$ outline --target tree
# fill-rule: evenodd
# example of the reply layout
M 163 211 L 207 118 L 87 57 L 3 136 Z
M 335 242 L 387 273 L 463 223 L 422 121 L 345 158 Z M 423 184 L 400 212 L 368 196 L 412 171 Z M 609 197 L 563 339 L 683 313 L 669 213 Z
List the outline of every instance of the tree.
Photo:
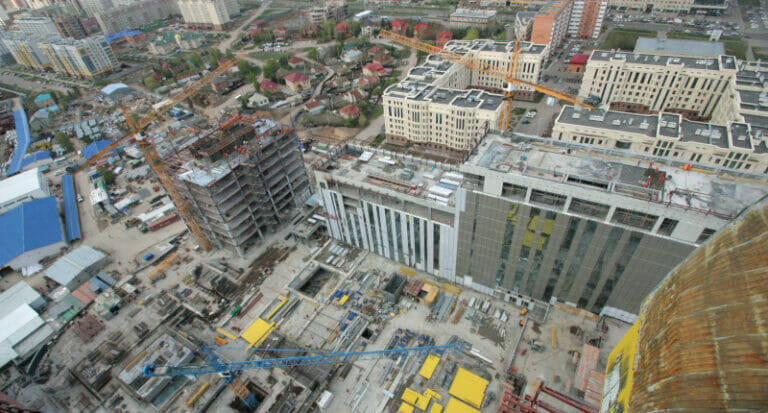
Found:
M 231 60 L 234 59 L 234 54 L 231 49 L 227 49 L 226 54 L 227 59 Z
M 289 68 L 288 58 L 286 54 L 281 54 L 278 60 L 280 67 L 285 68 Z
M 365 127 L 367 123 L 367 118 L 365 114 L 361 113 L 359 116 L 358 121 L 358 126 L 361 127 Z
M 354 118 L 351 118 L 346 120 L 345 125 L 346 127 L 353 128 L 358 126 L 358 119 Z
M 104 181 L 105 185 L 111 185 L 115 180 L 115 176 L 114 172 L 110 169 L 103 166 L 101 166 L 97 168 L 97 173 L 101 176 Z
M 280 64 L 274 59 L 268 59 L 266 63 L 262 68 L 262 72 L 265 78 L 275 80 L 275 76 L 277 72 L 280 68 Z
M 220 50 L 215 48 L 211 48 L 210 50 L 209 48 L 209 52 L 214 59 L 217 60 L 222 59 L 220 58 L 224 55 L 223 54 Z
M 496 36 L 495 40 L 500 41 L 505 41 L 506 39 L 506 34 L 505 32 L 501 32 Z
M 318 48 L 310 48 L 310 49 L 308 52 L 308 57 L 313 60 L 317 62 L 319 62 L 319 53 L 317 49 Z
M 56 132 L 54 136 L 55 136 L 56 143 L 60 146 L 67 152 L 71 152 L 74 148 L 73 144 L 69 138 L 65 133 L 61 132 Z
M 349 25 L 348 29 L 352 37 L 357 37 L 360 35 L 361 31 L 361 23 L 357 21 L 352 21 Z
M 322 37 L 324 41 L 327 41 L 333 38 L 335 33 L 336 24 L 335 20 L 329 20 L 324 23 L 323 22 L 322 31 Z
M 479 38 L 479 32 L 477 28 L 473 27 L 470 27 L 472 28 L 468 29 L 466 34 L 463 38 L 463 40 L 475 40 Z
M 249 75 L 253 70 L 253 65 L 248 61 L 243 59 L 239 61 L 237 65 L 240 72 L 241 73 L 245 76 Z
M 333 57 L 337 57 L 341 56 L 343 50 L 343 46 L 339 41 L 332 46 L 331 47 L 331 53 Z
M 160 85 L 159 84 L 155 78 L 151 76 L 146 76 L 148 77 L 144 78 L 143 82 L 146 87 L 151 90 L 157 89 Z
M 202 68 L 203 66 L 201 57 L 198 54 L 194 53 L 189 56 L 189 60 L 195 67 L 196 68 Z

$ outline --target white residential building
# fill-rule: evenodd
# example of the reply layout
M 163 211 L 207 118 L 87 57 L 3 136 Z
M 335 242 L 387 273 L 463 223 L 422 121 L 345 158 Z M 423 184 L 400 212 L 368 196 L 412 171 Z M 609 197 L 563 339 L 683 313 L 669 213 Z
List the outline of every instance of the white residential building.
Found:
M 14 22 L 20 31 L 27 34 L 33 34 L 48 37 L 52 36 L 56 37 L 60 37 L 60 34 L 54 22 L 48 17 L 40 17 L 26 16 L 26 17 L 15 19 Z
M 79 4 L 85 13 L 88 17 L 93 17 L 100 13 L 104 13 L 108 11 L 112 10 L 116 7 L 111 0 L 79 0 Z
M 726 10 L 729 2 L 725 0 L 710 0 L 706 1 L 696 0 L 609 0 L 610 7 L 624 7 L 635 10 L 661 12 L 681 12 L 688 13 L 701 11 L 702 12 L 718 14 Z
M 42 42 L 38 45 L 47 56 L 53 69 L 58 72 L 65 73 L 75 77 L 81 77 L 92 78 L 109 72 L 118 67 L 117 59 L 103 36 L 92 36 L 79 40 L 68 38 Z
M 408 76 L 397 84 L 391 86 L 385 90 L 383 99 L 386 135 L 389 140 L 399 143 L 411 142 L 458 153 L 467 153 L 476 145 L 489 129 L 496 128 L 503 109 L 503 96 L 492 92 L 502 92 L 507 86 L 504 81 L 458 64 L 443 60 L 431 55 L 424 64 L 411 69 Z M 460 54 L 468 55 L 497 67 L 501 71 L 507 72 L 511 63 L 515 42 L 499 42 L 487 40 L 449 41 L 444 48 Z M 542 63 L 547 53 L 547 46 L 521 42 L 516 78 L 534 83 L 538 82 Z M 514 92 L 517 97 L 532 97 L 536 93 L 519 86 Z M 483 90 L 467 90 L 475 87 Z
M 177 4 L 180 12 L 185 22 L 191 24 L 207 25 L 217 29 L 221 29 L 226 24 L 230 22 L 235 16 L 239 15 L 240 11 L 239 5 L 236 0 L 177 0 Z
M 634 53 L 594 50 L 591 55 L 586 66 L 579 94 L 582 100 L 599 98 L 602 104 L 607 104 L 613 110 L 642 113 L 656 113 L 663 111 L 681 114 L 692 120 L 707 120 L 711 118 L 715 109 L 735 78 L 737 70 L 736 58 L 729 56 L 721 56 L 717 58 L 691 57 L 678 57 L 655 53 Z

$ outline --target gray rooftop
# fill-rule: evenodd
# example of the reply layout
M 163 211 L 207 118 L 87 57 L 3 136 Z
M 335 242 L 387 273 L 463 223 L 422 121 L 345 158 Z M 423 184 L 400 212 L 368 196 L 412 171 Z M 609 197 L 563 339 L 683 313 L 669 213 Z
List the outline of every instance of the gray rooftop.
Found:
M 562 111 L 557 121 L 563 123 L 584 126 L 590 126 L 622 131 L 630 131 L 636 133 L 640 133 L 650 137 L 656 137 L 657 131 L 658 117 L 654 115 L 644 115 L 621 112 L 596 110 L 590 111 L 581 111 L 576 109 L 572 106 L 565 106 Z
M 736 91 L 739 93 L 741 105 L 741 109 L 746 110 L 751 110 L 755 111 L 768 112 L 768 92 L 761 92 L 742 90 Z
M 87 270 L 92 266 L 107 258 L 106 254 L 89 246 L 83 245 L 60 258 L 46 270 L 46 276 L 60 284 L 65 286 L 82 272 Z
M 722 56 L 719 58 L 710 58 L 674 56 L 670 56 L 656 53 L 636 53 L 613 51 L 594 50 L 590 56 L 590 60 L 599 61 L 604 61 L 621 60 L 629 63 L 655 65 L 656 66 L 671 66 L 676 65 L 695 69 L 720 71 L 722 69 L 736 69 L 735 57 L 727 56 Z
M 719 42 L 700 41 L 694 40 L 664 39 L 645 37 L 640 37 L 637 41 L 634 51 L 641 53 L 662 53 L 676 55 L 681 55 L 707 57 L 717 57 L 725 54 L 725 48 L 723 43 Z

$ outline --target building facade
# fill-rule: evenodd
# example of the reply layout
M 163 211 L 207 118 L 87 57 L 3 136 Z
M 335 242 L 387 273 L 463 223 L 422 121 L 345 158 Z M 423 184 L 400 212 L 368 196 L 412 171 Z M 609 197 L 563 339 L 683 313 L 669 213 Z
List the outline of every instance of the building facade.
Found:
M 127 30 L 140 29 L 143 27 L 148 26 L 179 12 L 175 0 L 146 0 L 136 2 L 131 4 L 97 13 L 95 16 L 100 28 L 104 34 L 112 34 Z
M 60 36 L 60 33 L 53 21 L 47 17 L 37 17 L 27 16 L 19 19 L 15 19 L 14 22 L 22 33 L 36 35 L 43 37 Z
M 449 25 L 456 27 L 476 27 L 480 28 L 485 27 L 493 21 L 496 14 L 495 10 L 472 9 L 462 8 L 457 8 L 450 16 L 449 21 Z
M 510 144 L 509 138 L 491 134 L 472 157 L 458 169 L 413 157 L 357 146 L 345 146 L 314 171 L 328 215 L 329 233 L 334 238 L 452 282 L 486 293 L 523 303 L 560 301 L 597 313 L 609 311 L 615 316 L 632 320 L 642 302 L 664 276 L 701 243 L 736 216 L 740 210 L 764 196 L 766 188 L 755 184 L 734 185 L 699 172 L 674 170 L 674 183 L 647 165 L 618 162 L 607 163 L 587 156 L 570 155 L 559 149 L 538 151 L 521 142 Z M 709 180 L 706 193 L 691 201 L 685 194 L 697 185 L 685 186 L 695 178 Z M 732 198 L 725 204 L 717 199 L 733 189 Z
M 570 10 L 572 4 L 570 0 L 564 0 L 560 1 L 555 1 L 544 6 L 535 16 L 532 24 L 530 41 L 537 44 L 541 44 L 550 45 L 550 50 L 560 44 L 567 34 L 570 20 Z
M 44 39 L 35 35 L 26 35 L 19 32 L 6 32 L 0 39 L 9 52 L 13 57 L 14 61 L 21 66 L 38 70 L 43 70 L 51 65 L 47 56 L 41 49 L 39 43 Z
M 692 120 L 706 120 L 710 118 L 736 76 L 737 66 L 735 58 L 730 56 L 721 56 L 717 58 L 678 57 L 662 54 L 617 52 L 594 50 L 586 66 L 579 94 L 581 99 L 599 98 L 601 103 L 609 105 L 612 110 L 646 113 L 657 113 L 661 111 L 679 113 Z
M 52 67 L 56 72 L 69 74 L 74 77 L 94 78 L 109 73 L 119 67 L 116 57 L 103 36 L 93 36 L 78 40 L 69 38 L 60 39 L 50 42 L 40 42 L 39 47 L 46 55 Z
M 240 14 L 240 9 L 237 0 L 177 0 L 177 5 L 185 23 L 207 26 L 220 30 L 236 16 Z
M 262 120 L 254 123 L 237 122 L 230 127 L 215 131 L 185 147 L 173 149 L 163 161 L 176 171 L 175 181 L 179 190 L 191 208 L 192 213 L 212 244 L 242 255 L 280 225 L 290 219 L 290 212 L 309 198 L 310 194 L 309 182 L 302 157 L 293 132 L 269 120 Z
M 586 38 L 597 39 L 600 35 L 608 4 L 607 0 L 573 0 L 567 33 L 567 36 L 573 38 Z
M 441 59 L 431 55 L 424 64 L 409 71 L 409 75 L 399 83 L 391 86 L 385 90 L 383 99 L 386 137 L 396 143 L 415 143 L 460 154 L 470 151 L 481 139 L 489 128 L 496 128 L 503 109 L 501 92 L 507 87 L 502 80 Z M 498 42 L 487 40 L 450 41 L 444 45 L 446 50 L 471 56 L 507 72 L 511 63 L 515 42 Z M 538 82 L 542 64 L 547 52 L 546 46 L 521 42 L 516 78 L 534 83 Z M 531 97 L 534 93 L 524 87 L 519 87 L 513 91 L 517 97 Z
M 647 12 L 682 12 L 686 13 L 697 12 L 701 12 L 711 14 L 721 14 L 727 9 L 728 3 L 726 0 L 610 0 L 609 5 L 616 8 L 623 7 L 634 10 L 639 10 Z
M 98 14 L 112 10 L 116 7 L 111 0 L 79 0 L 80 6 L 84 13 L 89 17 L 94 17 Z
M 68 37 L 76 39 L 81 39 L 87 37 L 88 34 L 78 16 L 72 15 L 60 15 L 53 18 L 53 22 L 62 37 Z
M 550 45 L 550 53 L 562 42 L 565 37 L 580 38 L 599 38 L 608 5 L 607 0 L 555 0 L 545 5 L 539 12 L 531 13 L 519 13 L 515 21 L 515 31 L 524 36 L 519 39 L 528 39 L 534 43 Z

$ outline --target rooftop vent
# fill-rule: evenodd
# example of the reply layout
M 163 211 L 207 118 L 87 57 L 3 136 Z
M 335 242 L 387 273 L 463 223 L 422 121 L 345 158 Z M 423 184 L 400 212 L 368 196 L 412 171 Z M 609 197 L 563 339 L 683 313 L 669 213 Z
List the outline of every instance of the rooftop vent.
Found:
M 648 122 L 644 120 L 639 124 L 639 128 L 643 130 L 647 130 L 649 128 L 649 124 Z

